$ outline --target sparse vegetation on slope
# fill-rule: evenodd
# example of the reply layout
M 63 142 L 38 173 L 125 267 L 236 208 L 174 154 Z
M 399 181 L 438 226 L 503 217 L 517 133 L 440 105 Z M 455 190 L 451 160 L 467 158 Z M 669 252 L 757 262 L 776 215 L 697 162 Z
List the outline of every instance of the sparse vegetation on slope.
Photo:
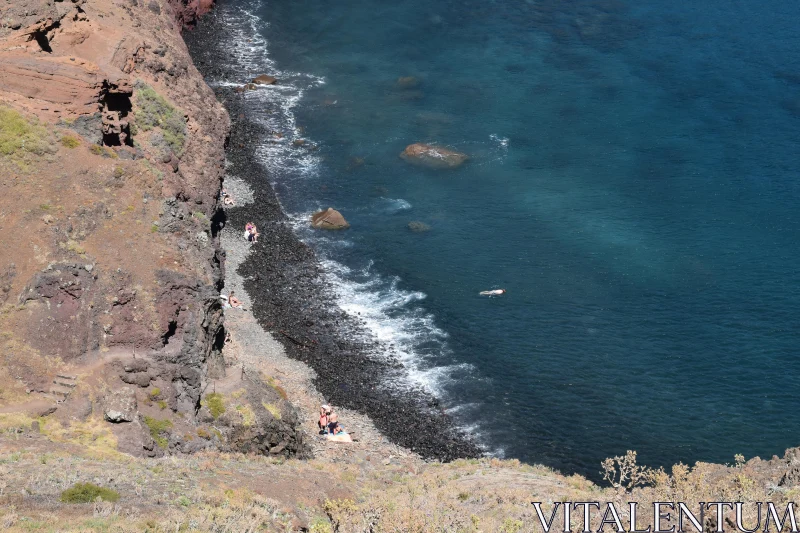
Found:
M 158 446 L 163 449 L 168 446 L 169 430 L 174 426 L 170 420 L 164 420 L 153 418 L 148 416 L 144 416 L 144 421 L 148 428 L 151 436 Z
M 90 483 L 77 483 L 61 493 L 60 500 L 65 503 L 90 503 L 96 501 L 99 497 L 102 501 L 111 502 L 115 502 L 119 500 L 119 493 L 111 489 L 106 488 Z
M 53 139 L 49 131 L 35 119 L 28 119 L 18 112 L 5 106 L 0 106 L 0 156 L 10 161 L 22 169 L 26 168 L 28 163 L 35 157 L 55 153 L 56 149 L 53 146 Z
M 204 400 L 204 404 L 208 407 L 210 413 L 215 419 L 220 417 L 226 410 L 222 394 L 216 393 L 212 393 L 205 396 Z
M 456 461 L 449 464 L 383 464 L 360 454 L 335 464 L 325 461 L 285 461 L 279 458 L 213 452 L 158 460 L 123 457 L 99 460 L 63 452 L 44 452 L 22 449 L 8 453 L 7 449 L 0 454 L 0 522 L 6 531 L 27 531 L 34 522 L 37 530 L 70 532 L 87 531 L 296 531 L 302 528 L 319 533 L 413 532 L 523 532 L 542 531 L 530 502 L 541 502 L 545 515 L 564 502 L 613 502 L 618 510 L 627 508 L 627 501 L 640 502 L 640 524 L 652 524 L 652 502 L 744 501 L 744 524 L 756 524 L 755 501 L 770 501 L 782 509 L 799 494 L 796 482 L 785 484 L 786 472 L 793 472 L 790 459 L 768 462 L 755 459 L 746 463 L 740 456 L 732 466 L 699 463 L 695 466 L 675 465 L 670 475 L 659 469 L 650 486 L 630 490 L 598 487 L 581 476 L 564 476 L 548 468 L 494 459 Z M 76 483 L 76 479 L 108 480 L 107 488 Z M 555 513 L 552 531 L 563 531 L 561 512 Z M 592 512 L 592 532 L 598 529 L 602 512 Z M 67 505 L 73 502 L 95 502 L 98 496 L 104 501 L 80 508 Z M 124 494 L 124 508 L 111 503 L 118 494 Z M 582 517 L 574 514 L 573 530 L 582 524 Z M 675 517 L 666 523 L 666 530 L 676 523 Z M 54 470 L 65 473 L 64 477 L 50 475 Z
M 184 149 L 186 126 L 182 113 L 151 87 L 145 85 L 135 91 L 135 128 L 142 131 L 149 131 L 159 127 L 165 140 L 175 154 L 180 155 Z

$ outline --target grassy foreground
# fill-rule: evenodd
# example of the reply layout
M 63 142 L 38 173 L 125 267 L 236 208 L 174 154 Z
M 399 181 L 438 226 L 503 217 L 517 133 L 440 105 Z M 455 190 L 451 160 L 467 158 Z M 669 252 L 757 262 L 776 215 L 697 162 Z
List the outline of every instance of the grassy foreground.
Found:
M 204 453 L 193 456 L 139 459 L 119 454 L 100 458 L 85 447 L 62 443 L 58 446 L 48 439 L 5 436 L 0 444 L 0 525 L 3 531 L 80 532 L 164 532 L 187 531 L 230 532 L 282 531 L 343 532 L 515 532 L 542 531 L 531 502 L 538 501 L 549 512 L 555 502 L 580 501 L 615 502 L 618 509 L 626 509 L 628 500 L 642 503 L 641 524 L 653 523 L 647 508 L 652 501 L 684 502 L 714 501 L 775 502 L 776 506 L 799 499 L 800 487 L 780 485 L 786 474 L 786 461 L 738 461 L 731 466 L 699 464 L 693 468 L 678 464 L 671 472 L 637 470 L 646 474 L 648 486 L 626 488 L 646 481 L 637 477 L 635 464 L 621 456 L 612 471 L 624 477 L 620 487 L 600 487 L 579 476 L 564 476 L 545 467 L 493 459 L 457 461 L 449 464 L 384 461 L 361 453 L 335 464 L 318 460 L 300 461 L 236 454 Z M 745 506 L 746 524 L 755 523 L 755 506 Z M 580 518 L 574 518 L 573 528 L 581 528 Z M 553 527 L 562 530 L 558 516 Z

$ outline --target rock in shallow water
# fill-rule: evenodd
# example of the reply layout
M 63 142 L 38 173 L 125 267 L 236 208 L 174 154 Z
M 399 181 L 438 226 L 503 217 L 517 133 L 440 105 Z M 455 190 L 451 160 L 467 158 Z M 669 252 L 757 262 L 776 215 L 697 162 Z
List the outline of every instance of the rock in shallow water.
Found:
M 400 155 L 400 157 L 412 164 L 430 167 L 431 168 L 455 168 L 463 164 L 468 158 L 468 155 L 441 147 L 420 143 L 416 143 L 408 146 Z
M 327 208 L 329 209 L 313 213 L 311 221 L 312 227 L 319 229 L 323 229 L 336 230 L 349 228 L 350 226 L 341 213 L 332 208 Z
M 397 79 L 395 86 L 398 89 L 414 89 L 418 88 L 421 84 L 420 80 L 414 76 L 404 76 Z
M 255 84 L 266 85 L 272 85 L 277 83 L 277 78 L 264 74 L 255 77 L 251 82 Z
M 408 223 L 408 227 L 411 231 L 416 232 L 426 232 L 431 230 L 430 226 L 420 221 L 412 221 Z

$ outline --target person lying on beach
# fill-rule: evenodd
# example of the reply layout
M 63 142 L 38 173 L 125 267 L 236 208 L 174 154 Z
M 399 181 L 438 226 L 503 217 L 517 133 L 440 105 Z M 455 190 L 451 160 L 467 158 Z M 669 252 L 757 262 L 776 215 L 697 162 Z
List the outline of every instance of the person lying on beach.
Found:
M 231 206 L 235 205 L 235 202 L 232 196 L 231 196 L 227 194 L 223 197 L 223 204 L 227 206 Z
M 241 308 L 242 305 L 240 301 L 234 296 L 234 292 L 232 290 L 229 294 L 228 301 L 231 307 L 234 308 Z
M 483 296 L 498 296 L 503 294 L 507 291 L 504 289 L 497 289 L 493 290 L 481 291 L 479 294 Z

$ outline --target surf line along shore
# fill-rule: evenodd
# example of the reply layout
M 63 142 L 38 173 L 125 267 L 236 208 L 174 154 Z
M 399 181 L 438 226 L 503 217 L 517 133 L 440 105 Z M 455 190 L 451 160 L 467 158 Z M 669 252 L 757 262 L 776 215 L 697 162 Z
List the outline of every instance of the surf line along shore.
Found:
M 275 134 L 250 116 L 257 104 L 257 91 L 250 91 L 246 97 L 227 81 L 248 82 L 257 72 L 239 72 L 232 51 L 238 48 L 230 27 L 224 19 L 226 6 L 221 5 L 184 36 L 188 47 L 199 69 L 231 116 L 232 124 L 227 154 L 228 174 L 242 178 L 252 190 L 253 202 L 229 210 L 224 224 L 237 230 L 252 220 L 262 235 L 238 268 L 253 314 L 263 328 L 275 336 L 289 356 L 310 366 L 316 374 L 314 385 L 328 403 L 366 415 L 387 439 L 429 460 L 449 461 L 458 458 L 476 457 L 482 454 L 480 447 L 459 429 L 441 407 L 438 400 L 419 387 L 390 385 L 409 383 L 402 365 L 385 355 L 388 351 L 359 323 L 338 307 L 330 287 L 326 285 L 319 261 L 313 251 L 295 236 L 270 182 L 280 180 L 280 176 L 270 176 L 259 159 L 258 144 L 262 139 L 273 138 Z M 279 133 L 288 141 L 294 133 L 288 129 Z

